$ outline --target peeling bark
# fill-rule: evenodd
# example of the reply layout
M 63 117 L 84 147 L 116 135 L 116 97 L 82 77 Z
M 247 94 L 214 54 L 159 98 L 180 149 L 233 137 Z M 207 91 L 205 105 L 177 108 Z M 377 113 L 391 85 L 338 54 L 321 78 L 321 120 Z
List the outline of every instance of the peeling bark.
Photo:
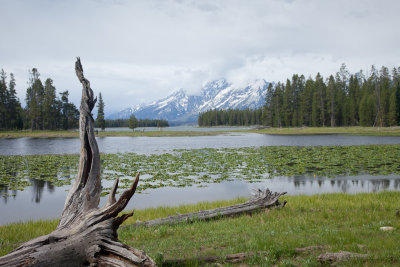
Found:
M 76 75 L 82 84 L 82 97 L 80 107 L 80 119 L 79 124 L 81 147 L 78 174 L 72 188 L 68 194 L 60 221 L 55 231 L 47 235 L 36 238 L 23 244 L 9 254 L 0 258 L 0 266 L 155 266 L 154 261 L 142 251 L 127 246 L 118 241 L 117 229 L 128 217 L 132 216 L 134 212 L 118 216 L 119 212 L 123 210 L 135 192 L 139 179 L 139 173 L 129 189 L 122 194 L 117 201 L 115 197 L 118 186 L 118 178 L 115 182 L 107 203 L 104 207 L 98 208 L 101 193 L 100 162 L 100 155 L 94 133 L 94 122 L 91 112 L 95 105 L 97 99 L 94 98 L 90 83 L 84 76 L 82 67 L 79 57 L 75 64 Z

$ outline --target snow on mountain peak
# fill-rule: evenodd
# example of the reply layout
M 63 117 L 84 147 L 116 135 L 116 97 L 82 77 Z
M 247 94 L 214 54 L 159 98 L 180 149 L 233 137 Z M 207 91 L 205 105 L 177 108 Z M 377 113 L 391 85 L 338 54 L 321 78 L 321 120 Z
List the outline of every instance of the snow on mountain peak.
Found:
M 137 118 L 162 119 L 168 120 L 172 124 L 197 122 L 198 113 L 213 109 L 234 109 L 257 108 L 263 106 L 265 102 L 265 94 L 269 83 L 262 79 L 255 80 L 245 86 L 235 86 L 222 78 L 207 83 L 201 88 L 201 96 L 187 95 L 184 89 L 180 89 L 172 93 L 168 96 L 164 98 L 147 105 L 136 106 L 111 115 L 107 118 L 111 119 L 124 118 L 129 118 L 133 112 Z

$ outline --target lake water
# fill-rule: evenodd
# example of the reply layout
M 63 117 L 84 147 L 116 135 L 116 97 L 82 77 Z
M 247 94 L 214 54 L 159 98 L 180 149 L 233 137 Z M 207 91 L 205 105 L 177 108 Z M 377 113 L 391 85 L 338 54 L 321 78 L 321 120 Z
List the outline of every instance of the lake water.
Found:
M 146 190 L 143 194 L 135 194 L 126 209 L 153 207 L 164 205 L 177 205 L 182 204 L 250 196 L 251 189 L 260 188 L 269 188 L 274 191 L 286 191 L 289 195 L 302 194 L 311 194 L 341 192 L 345 193 L 376 192 L 384 190 L 400 190 L 400 177 L 395 175 L 389 176 L 347 176 L 331 178 L 307 176 L 277 177 L 258 183 L 247 183 L 243 181 L 234 181 L 217 184 L 208 184 L 207 187 L 163 188 Z M 232 133 L 224 135 L 191 137 L 107 137 L 97 138 L 100 150 L 104 153 L 133 152 L 140 154 L 157 154 L 170 152 L 174 149 L 211 148 L 228 148 L 270 146 L 307 146 L 340 145 L 398 144 L 400 144 L 400 137 L 355 136 L 347 135 L 305 135 L 301 136 L 269 135 L 246 133 Z M 59 217 L 62 211 L 67 191 L 72 186 L 56 187 L 48 182 L 31 179 L 32 185 L 23 191 L 9 192 L 12 196 L 0 198 L 0 225 L 11 222 L 20 221 L 55 218 Z M 0 139 L 0 155 L 61 154 L 77 154 L 80 150 L 80 142 L 78 138 L 18 138 L 14 139 Z M 0 192 L 8 192 L 6 188 L 0 185 Z M 102 186 L 112 186 L 106 180 Z M 102 198 L 103 204 L 106 198 Z
M 200 187 L 194 186 L 181 188 L 171 187 L 153 189 L 149 189 L 140 194 L 136 193 L 128 204 L 126 209 L 141 209 L 151 207 L 177 205 L 195 203 L 202 201 L 211 201 L 232 199 L 238 197 L 247 197 L 251 196 L 252 191 L 258 188 L 264 189 L 268 188 L 273 191 L 278 192 L 286 192 L 290 195 L 307 194 L 305 195 L 328 193 L 350 193 L 377 192 L 385 190 L 400 190 L 400 176 L 393 175 L 385 176 L 358 175 L 360 176 L 340 176 L 333 178 L 306 176 L 276 177 L 257 183 L 248 183 L 241 181 L 224 182 L 215 184 L 210 184 L 206 187 Z M 59 218 L 63 208 L 68 191 L 72 186 L 54 187 L 48 182 L 36 180 L 32 180 L 32 186 L 23 191 L 13 192 L 15 196 L 6 197 L 0 198 L 0 226 L 11 222 L 44 219 Z M 101 197 L 100 207 L 106 203 L 107 197 Z M 103 181 L 103 186 L 112 186 L 112 181 Z
M 400 144 L 400 137 L 394 136 L 365 136 L 343 135 L 271 135 L 252 133 L 233 133 L 224 135 L 206 136 L 184 137 L 98 137 L 97 140 L 99 147 L 101 153 L 116 153 L 133 152 L 139 154 L 158 154 L 170 152 L 176 149 L 222 148 L 256 147 L 265 146 L 317 146 L 340 145 L 359 145 L 382 144 Z M 46 154 L 78 154 L 80 150 L 80 142 L 79 138 L 17 138 L 13 139 L 0 139 L 0 155 L 23 155 Z

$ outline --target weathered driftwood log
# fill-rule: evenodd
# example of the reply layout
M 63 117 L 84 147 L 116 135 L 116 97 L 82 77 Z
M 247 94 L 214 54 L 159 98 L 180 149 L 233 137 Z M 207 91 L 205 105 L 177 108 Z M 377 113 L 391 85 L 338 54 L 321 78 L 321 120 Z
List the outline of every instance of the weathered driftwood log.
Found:
M 89 81 L 84 77 L 81 63 L 78 57 L 75 66 L 76 73 L 83 86 L 79 120 L 81 148 L 78 174 L 72 188 L 67 197 L 61 218 L 56 230 L 48 235 L 34 239 L 23 244 L 9 254 L 0 258 L 0 266 L 138 266 L 155 266 L 154 261 L 143 252 L 118 242 L 117 230 L 121 223 L 134 213 L 129 213 L 118 217 L 119 212 L 123 210 L 135 192 L 139 178 L 138 174 L 130 189 L 125 191 L 117 201 L 115 197 L 118 186 L 118 178 L 115 182 L 105 207 L 98 208 L 101 190 L 100 165 L 100 156 L 94 133 L 94 122 L 91 112 L 96 103 Z
M 217 218 L 221 217 L 225 217 L 234 216 L 246 213 L 251 213 L 258 210 L 267 208 L 276 207 L 282 207 L 286 205 L 286 200 L 281 204 L 279 201 L 279 197 L 287 193 L 286 192 L 278 193 L 272 193 L 268 188 L 264 191 L 258 189 L 252 198 L 246 203 L 208 210 L 191 213 L 181 214 L 164 218 L 147 221 L 139 222 L 126 226 L 127 227 L 154 226 L 164 224 L 172 224 L 182 222 L 189 222 L 195 220 L 208 220 Z

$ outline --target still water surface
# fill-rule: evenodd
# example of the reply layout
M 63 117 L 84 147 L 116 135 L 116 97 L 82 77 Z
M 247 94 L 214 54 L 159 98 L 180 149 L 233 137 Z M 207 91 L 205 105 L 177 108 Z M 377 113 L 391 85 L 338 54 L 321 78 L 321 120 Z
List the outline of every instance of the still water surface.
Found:
M 365 136 L 343 135 L 297 135 L 293 136 L 283 135 L 270 135 L 251 133 L 233 133 L 224 135 L 208 136 L 184 137 L 98 137 L 97 140 L 99 147 L 101 153 L 123 153 L 128 152 L 140 154 L 160 154 L 170 152 L 176 149 L 222 148 L 256 147 L 265 146 L 317 146 L 340 145 L 360 145 L 383 144 L 400 144 L 400 137 L 396 136 Z M 17 138 L 13 139 L 0 139 L 0 155 L 24 155 L 47 154 L 78 154 L 80 150 L 80 142 L 79 138 Z
M 267 187 L 274 191 L 286 191 L 289 195 L 304 194 L 313 194 L 341 192 L 345 193 L 378 192 L 384 190 L 395 190 L 400 191 L 400 177 L 395 175 L 389 176 L 374 176 L 362 175 L 360 176 L 343 176 L 332 178 L 307 176 L 277 177 L 258 183 L 247 183 L 243 181 L 224 182 L 219 184 L 208 184 L 207 187 L 163 188 L 146 190 L 143 194 L 135 194 L 126 209 L 154 207 L 164 205 L 175 205 L 241 197 L 249 197 L 251 189 Z M 224 148 L 233 148 L 255 146 L 309 146 L 332 145 L 400 144 L 400 137 L 355 136 L 347 135 L 306 135 L 302 136 L 268 135 L 245 133 L 235 133 L 226 135 L 191 137 L 109 137 L 97 138 L 100 150 L 104 153 L 132 152 L 140 154 L 159 154 L 173 151 L 175 149 Z M 8 192 L 15 196 L 0 197 L 0 225 L 17 221 L 57 218 L 61 215 L 67 192 L 71 186 L 55 187 L 49 182 L 32 179 L 32 185 L 23 191 Z M 15 139 L 0 139 L 0 154 L 5 155 L 60 154 L 77 154 L 80 150 L 80 142 L 78 138 L 17 138 Z M 0 191 L 7 193 L 7 188 L 0 185 Z M 111 186 L 110 181 L 105 181 L 103 186 Z M 105 202 L 106 198 L 101 198 L 101 204 Z
M 254 189 L 261 188 L 261 189 L 268 188 L 273 191 L 280 192 L 288 192 L 288 195 L 334 193 L 348 193 L 377 192 L 385 190 L 393 190 L 400 191 L 400 176 L 393 175 L 385 176 L 358 175 L 360 176 L 339 176 L 334 178 L 305 176 L 277 177 L 257 183 L 247 183 L 243 181 L 224 182 L 217 184 L 210 184 L 206 187 L 199 187 L 195 186 L 180 188 L 172 187 L 153 189 L 147 190 L 140 194 L 136 193 L 125 209 L 139 209 L 151 207 L 166 206 L 195 203 L 202 201 L 207 201 L 224 200 L 239 197 L 249 197 Z M 61 214 L 68 191 L 71 187 L 70 185 L 62 187 L 53 187 L 50 182 L 36 180 L 32 180 L 32 186 L 23 191 L 13 192 L 15 196 L 0 198 L 0 226 L 11 222 L 44 219 L 59 218 Z M 112 181 L 103 181 L 103 186 L 112 186 Z M 100 207 L 105 204 L 107 197 L 101 197 Z

